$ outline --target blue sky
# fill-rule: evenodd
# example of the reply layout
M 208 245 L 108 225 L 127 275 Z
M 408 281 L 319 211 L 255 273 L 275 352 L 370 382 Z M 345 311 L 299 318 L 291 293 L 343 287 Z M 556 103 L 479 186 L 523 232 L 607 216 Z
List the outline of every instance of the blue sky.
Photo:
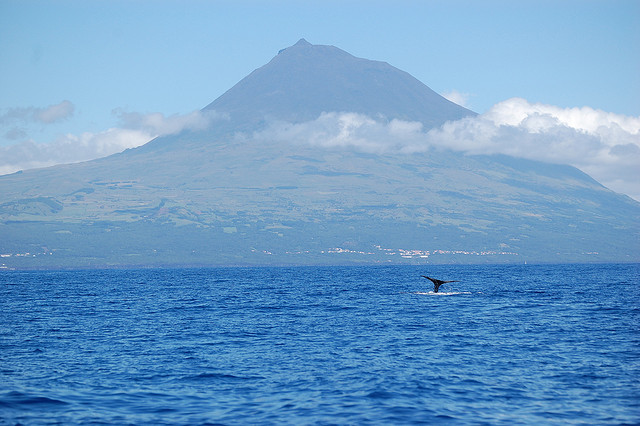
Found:
M 272 1 L 120 0 L 64 1 L 0 0 L 0 147 L 46 145 L 65 137 L 101 134 L 122 125 L 122 114 L 159 114 L 160 118 L 184 116 L 208 104 L 253 70 L 267 63 L 278 51 L 303 37 L 313 44 L 332 44 L 358 57 L 385 61 L 415 76 L 437 92 L 449 95 L 481 114 L 495 105 L 515 97 L 560 108 L 587 107 L 623 116 L 640 117 L 640 1 L 599 0 L 479 1 L 347 1 Z

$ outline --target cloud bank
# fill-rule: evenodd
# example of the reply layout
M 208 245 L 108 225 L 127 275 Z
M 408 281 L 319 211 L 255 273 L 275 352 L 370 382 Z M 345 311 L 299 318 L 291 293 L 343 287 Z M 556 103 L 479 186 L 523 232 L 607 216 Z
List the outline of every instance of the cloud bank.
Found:
M 227 117 L 214 111 L 196 111 L 186 114 L 177 114 L 166 117 L 160 113 L 143 114 L 135 112 L 127 112 L 121 109 L 112 111 L 119 119 L 123 128 L 137 130 L 158 136 L 165 135 L 176 134 L 184 130 L 193 130 L 191 131 L 203 130 L 210 126 L 214 121 L 219 120 L 226 119 Z
M 37 143 L 30 138 L 13 145 L 0 147 L 0 175 L 27 169 L 43 167 L 59 164 L 86 161 L 106 156 L 143 145 L 155 137 L 179 133 L 184 130 L 200 130 L 206 128 L 214 121 L 225 118 L 213 112 L 195 111 L 184 115 L 177 114 L 168 116 L 158 113 L 142 114 L 119 110 L 112 111 L 119 121 L 119 126 L 98 133 L 66 134 L 49 143 Z M 19 115 L 21 119 L 41 120 L 63 115 L 63 110 L 50 107 L 45 109 L 29 108 L 13 109 L 11 115 L 11 120 L 16 120 Z M 54 107 L 63 106 L 64 102 Z
M 396 152 L 411 154 L 437 149 L 449 149 L 470 154 L 501 154 L 547 162 L 572 165 L 584 171 L 609 188 L 640 200 L 640 118 L 611 113 L 587 107 L 579 108 L 562 108 L 550 105 L 531 103 L 521 98 L 513 98 L 496 104 L 484 114 L 446 123 L 437 129 L 425 130 L 421 123 L 396 120 L 380 121 L 361 114 L 328 112 L 309 122 L 295 124 L 287 123 L 274 123 L 265 130 L 250 136 L 267 142 L 277 140 L 295 144 L 303 143 L 325 148 L 349 149 L 381 154 Z M 158 136 L 175 134 L 184 130 L 203 130 L 218 120 L 229 119 L 213 112 L 195 111 L 187 114 L 166 116 L 159 113 L 144 114 L 114 110 L 119 126 L 97 133 L 67 134 L 50 143 L 37 143 L 16 130 L 14 136 L 23 138 L 22 142 L 10 146 L 0 147 L 0 174 L 12 173 L 19 170 L 94 159 L 139 146 Z M 64 101 L 59 104 L 43 108 L 15 108 L 0 114 L 0 124 L 13 124 L 23 122 L 52 123 L 72 116 L 74 108 L 72 102 Z
M 381 122 L 360 114 L 350 113 L 324 113 L 316 120 L 299 124 L 278 123 L 254 136 L 259 138 L 287 141 L 293 143 L 307 143 L 321 147 L 353 149 L 374 153 L 401 152 L 408 154 L 427 151 L 431 149 L 449 149 L 470 154 L 501 154 L 547 162 L 572 165 L 584 171 L 609 188 L 640 200 L 640 182 L 638 169 L 640 165 L 640 117 L 631 117 L 589 108 L 561 108 L 549 105 L 531 103 L 519 98 L 513 98 L 497 104 L 484 114 L 446 123 L 440 128 L 424 131 L 421 123 L 396 120 Z
M 446 123 L 442 128 L 428 132 L 428 141 L 437 146 L 446 147 L 472 154 L 504 154 L 516 157 L 575 166 L 614 191 L 622 192 L 640 201 L 640 118 L 611 113 L 587 107 L 577 108 L 563 108 L 541 104 L 533 104 L 519 98 L 513 98 L 497 104 L 484 114 L 474 118 Z

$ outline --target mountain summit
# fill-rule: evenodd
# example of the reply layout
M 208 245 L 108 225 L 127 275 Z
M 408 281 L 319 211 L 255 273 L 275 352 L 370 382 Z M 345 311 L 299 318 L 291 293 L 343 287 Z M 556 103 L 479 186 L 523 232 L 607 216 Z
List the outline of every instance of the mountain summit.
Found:
M 265 121 L 280 120 L 294 123 L 316 119 L 322 112 L 355 112 L 381 119 L 397 119 L 422 122 L 426 129 L 436 127 L 450 120 L 456 120 L 475 113 L 447 100 L 407 73 L 383 62 L 358 58 L 334 46 L 313 45 L 302 39 L 292 46 L 284 49 L 267 64 L 254 71 L 209 105 L 205 109 L 227 114 L 236 122 L 259 124 Z
M 379 151 L 360 149 L 370 144 L 392 142 L 397 133 L 377 131 L 398 125 L 420 127 L 406 121 L 421 122 L 423 130 L 475 114 L 442 98 L 412 76 L 387 64 L 355 57 L 335 47 L 312 45 L 302 39 L 250 74 L 204 109 L 216 118 L 209 128 L 160 137 L 143 146 L 94 161 L 21 172 L 0 177 L 0 268 L 41 268 L 168 265 L 309 264 L 379 263 L 640 261 L 640 204 L 603 186 L 576 168 L 502 156 L 472 156 L 440 148 L 409 154 L 396 150 Z M 371 127 L 357 134 L 356 144 L 333 143 L 353 128 L 354 120 Z

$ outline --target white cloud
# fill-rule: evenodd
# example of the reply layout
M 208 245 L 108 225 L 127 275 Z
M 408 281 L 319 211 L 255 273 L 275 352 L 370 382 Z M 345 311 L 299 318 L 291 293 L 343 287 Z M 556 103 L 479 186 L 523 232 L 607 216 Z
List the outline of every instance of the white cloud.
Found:
M 80 135 L 67 134 L 50 143 L 42 144 L 37 143 L 32 140 L 28 140 L 12 145 L 0 148 L 0 174 L 5 174 L 32 168 L 45 167 L 59 164 L 79 162 L 98 158 L 119 152 L 125 149 L 139 146 L 149 141 L 153 137 L 148 133 L 135 130 L 114 128 L 98 133 L 84 133 Z
M 584 171 L 606 186 L 616 191 L 625 193 L 640 201 L 640 117 L 631 117 L 588 108 L 562 108 L 541 104 L 532 104 L 523 99 L 513 98 L 497 104 L 484 114 L 446 123 L 441 127 L 424 132 L 420 123 L 393 120 L 387 123 L 376 121 L 364 115 L 351 113 L 324 113 L 316 120 L 298 124 L 277 123 L 267 130 L 254 136 L 259 138 L 276 139 L 297 143 L 304 143 L 333 148 L 340 147 L 376 153 L 391 152 L 423 152 L 432 149 L 450 149 L 471 154 L 501 154 L 547 162 L 572 165 Z
M 164 135 L 175 134 L 185 130 L 205 130 L 214 120 L 223 120 L 229 118 L 225 115 L 212 111 L 195 111 L 183 115 L 177 114 L 166 116 L 160 113 L 155 113 L 143 114 L 135 112 L 126 112 L 121 109 L 117 109 L 112 112 L 118 117 L 121 122 L 122 127 L 129 129 L 134 129 L 143 131 L 157 135 Z
M 304 143 L 327 148 L 339 148 L 354 149 L 374 153 L 383 153 L 392 150 L 402 150 L 413 144 L 423 144 L 426 140 L 426 134 L 422 132 L 422 124 L 417 122 L 408 122 L 395 119 L 387 123 L 377 121 L 365 115 L 356 113 L 341 113 L 332 112 L 321 114 L 317 120 L 297 124 L 279 122 L 273 124 L 265 130 L 256 133 L 252 136 L 257 139 L 278 140 L 294 143 Z
M 144 114 L 125 112 L 120 110 L 113 112 L 119 117 L 121 126 L 96 133 L 85 132 L 79 135 L 67 134 L 49 143 L 37 143 L 30 139 L 8 146 L 0 147 L 0 174 L 12 173 L 16 171 L 59 164 L 85 161 L 102 157 L 123 151 L 128 148 L 138 147 L 159 136 L 179 133 L 184 130 L 200 130 L 206 128 L 213 120 L 224 119 L 224 117 L 214 112 L 206 112 L 196 111 L 183 115 L 173 115 L 166 117 L 159 113 Z M 55 114 L 55 110 L 51 110 L 50 114 Z
M 483 115 L 447 123 L 440 128 L 430 131 L 427 139 L 430 144 L 462 151 L 473 154 L 506 154 L 511 156 L 562 164 L 570 164 L 584 171 L 609 188 L 629 195 L 640 201 L 640 118 L 611 113 L 586 107 L 580 108 L 563 108 L 541 104 L 532 104 L 523 99 L 513 98 L 497 104 Z
M 56 122 L 62 120 L 66 119 L 72 116 L 75 108 L 73 104 L 69 101 L 65 100 L 59 104 L 50 106 L 37 111 L 34 115 L 34 118 L 38 121 L 42 123 L 48 124 Z
M 0 124 L 33 123 L 49 124 L 64 120 L 72 116 L 75 109 L 74 105 L 69 100 L 65 100 L 57 104 L 43 108 L 37 107 L 27 107 L 9 108 L 0 113 Z
M 468 102 L 469 102 L 470 95 L 467 93 L 462 93 L 455 90 L 451 90 L 451 91 L 443 93 L 442 96 L 448 100 L 452 102 L 462 106 L 468 108 L 470 107 Z
M 576 108 L 562 108 L 555 106 L 537 103 L 533 104 L 521 98 L 511 98 L 493 106 L 484 116 L 498 125 L 521 125 L 529 117 L 543 117 L 555 119 L 562 124 L 575 129 L 595 133 L 606 127 L 619 127 L 626 132 L 638 135 L 640 131 L 640 117 L 633 117 L 610 113 L 588 107 Z
M 280 140 L 292 143 L 303 143 L 326 148 L 351 149 L 374 153 L 399 152 L 408 154 L 436 149 L 450 149 L 471 154 L 498 154 L 562 164 L 570 164 L 584 171 L 609 188 L 640 200 L 640 117 L 631 117 L 589 108 L 564 108 L 541 104 L 533 104 L 523 99 L 513 98 L 496 104 L 484 114 L 446 123 L 438 128 L 425 131 L 421 123 L 396 120 L 385 122 L 357 113 L 324 113 L 315 120 L 303 123 L 274 123 L 267 129 L 251 136 L 263 140 Z M 116 110 L 115 114 L 120 120 L 119 127 L 97 133 L 69 134 L 47 144 L 40 144 L 30 140 L 0 148 L 0 175 L 23 169 L 94 159 L 139 146 L 157 136 L 172 134 L 185 130 L 203 130 L 214 121 L 228 118 L 212 112 L 195 111 L 189 114 L 165 116 L 159 113 L 143 114 Z M 70 110 L 61 103 L 38 112 L 50 111 L 48 117 L 40 116 L 40 121 L 64 116 Z M 34 117 L 37 113 L 21 111 L 22 115 Z M 5 114 L 0 116 L 0 121 L 9 119 Z

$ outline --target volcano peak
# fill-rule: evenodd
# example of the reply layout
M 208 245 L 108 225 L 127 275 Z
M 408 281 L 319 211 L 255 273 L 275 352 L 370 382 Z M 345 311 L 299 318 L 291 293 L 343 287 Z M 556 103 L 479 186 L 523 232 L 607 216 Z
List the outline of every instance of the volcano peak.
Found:
M 311 44 L 303 38 L 294 45 L 282 50 L 270 62 L 254 71 L 205 108 L 227 115 L 245 129 L 249 126 L 258 126 L 270 121 L 304 122 L 316 119 L 324 112 L 353 112 L 370 116 L 421 122 L 425 129 L 436 127 L 447 121 L 456 120 L 475 113 L 447 100 L 407 73 L 383 62 L 358 58 L 334 46 Z

